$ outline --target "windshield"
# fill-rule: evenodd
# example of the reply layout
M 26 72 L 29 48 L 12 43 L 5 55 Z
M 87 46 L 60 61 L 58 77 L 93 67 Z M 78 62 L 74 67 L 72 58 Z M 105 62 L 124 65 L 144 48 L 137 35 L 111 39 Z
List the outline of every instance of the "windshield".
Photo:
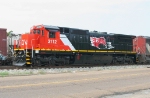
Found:
M 40 30 L 33 30 L 33 34 L 40 34 Z

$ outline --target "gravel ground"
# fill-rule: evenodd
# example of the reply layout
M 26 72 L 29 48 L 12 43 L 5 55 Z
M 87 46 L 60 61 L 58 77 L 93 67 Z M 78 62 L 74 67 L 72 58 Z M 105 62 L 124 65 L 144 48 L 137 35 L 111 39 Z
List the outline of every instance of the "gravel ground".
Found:
M 107 96 L 102 98 L 150 98 L 150 89 L 147 90 L 143 90 L 131 93 L 119 95 Z
M 103 66 L 99 67 L 90 67 L 92 68 L 87 67 L 83 68 L 84 67 L 76 68 L 59 68 L 43 69 L 18 69 L 10 70 L 6 69 L 0 70 L 0 77 L 11 76 L 16 76 L 20 75 L 18 76 L 25 75 L 29 75 L 44 74 L 49 74 L 64 73 L 69 73 L 69 72 L 73 73 L 77 72 L 90 71 L 96 71 L 107 70 L 111 70 L 124 69 L 128 69 L 143 68 L 149 68 L 150 66 L 150 65 L 133 65 L 131 66 L 109 66 L 101 67 Z

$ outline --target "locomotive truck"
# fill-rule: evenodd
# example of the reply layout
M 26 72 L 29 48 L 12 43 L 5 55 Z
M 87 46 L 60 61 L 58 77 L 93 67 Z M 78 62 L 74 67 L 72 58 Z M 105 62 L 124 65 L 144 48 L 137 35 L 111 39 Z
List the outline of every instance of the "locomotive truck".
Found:
M 100 65 L 115 64 L 134 64 L 138 62 L 144 62 L 139 60 L 138 60 L 141 54 L 137 54 L 137 46 L 139 45 L 134 45 L 134 39 L 136 39 L 136 36 L 132 35 L 116 34 L 112 33 L 102 32 L 92 31 L 74 28 L 63 27 L 46 25 L 36 25 L 31 28 L 29 33 L 26 34 L 22 34 L 19 40 L 15 40 L 14 43 L 14 56 L 13 65 L 18 66 L 32 66 L 53 65 L 59 65 L 80 64 L 96 64 Z

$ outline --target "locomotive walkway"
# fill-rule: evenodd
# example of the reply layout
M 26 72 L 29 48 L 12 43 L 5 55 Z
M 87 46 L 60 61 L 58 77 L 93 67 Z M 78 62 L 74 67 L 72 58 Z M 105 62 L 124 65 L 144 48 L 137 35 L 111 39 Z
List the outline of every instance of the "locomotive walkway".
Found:
M 121 95 L 136 92 L 141 90 L 150 89 L 150 68 L 138 68 L 136 69 L 126 69 L 110 70 L 96 71 L 68 73 L 51 74 L 45 75 L 22 76 L 8 77 L 0 77 L 0 98 L 86 98 L 108 98 L 105 96 Z M 150 96 L 149 92 L 147 95 L 140 95 L 141 98 L 149 98 L 146 96 Z M 127 97 L 120 97 L 123 98 L 129 98 Z M 138 98 L 137 95 L 136 98 Z M 132 97 L 135 95 L 131 96 Z M 107 97 L 110 98 L 112 97 Z

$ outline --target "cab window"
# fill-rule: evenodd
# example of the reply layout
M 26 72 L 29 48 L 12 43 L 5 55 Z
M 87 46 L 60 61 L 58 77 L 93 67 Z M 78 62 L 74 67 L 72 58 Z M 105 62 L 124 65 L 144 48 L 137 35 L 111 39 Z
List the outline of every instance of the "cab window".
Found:
M 49 38 L 55 38 L 55 32 L 50 31 L 49 34 Z
M 40 34 L 40 30 L 33 30 L 33 33 L 36 34 Z
M 37 30 L 37 34 L 40 34 L 40 30 Z

